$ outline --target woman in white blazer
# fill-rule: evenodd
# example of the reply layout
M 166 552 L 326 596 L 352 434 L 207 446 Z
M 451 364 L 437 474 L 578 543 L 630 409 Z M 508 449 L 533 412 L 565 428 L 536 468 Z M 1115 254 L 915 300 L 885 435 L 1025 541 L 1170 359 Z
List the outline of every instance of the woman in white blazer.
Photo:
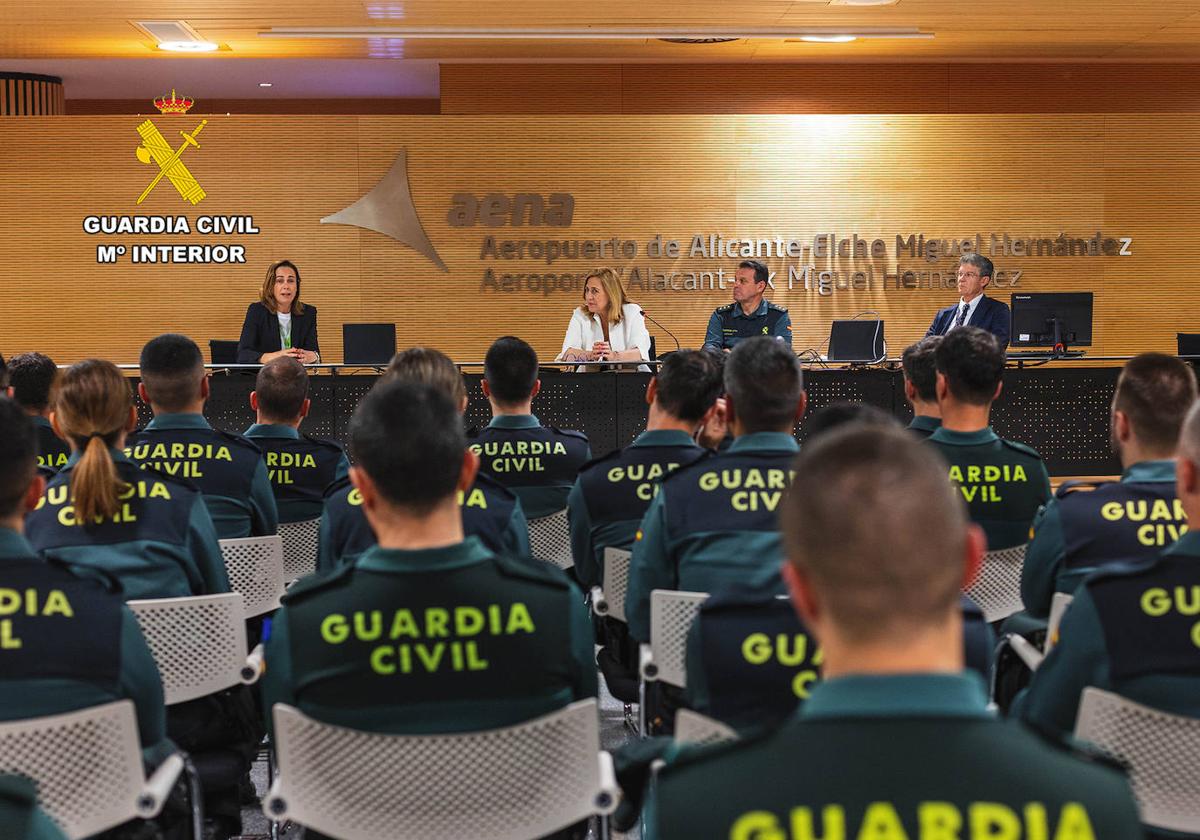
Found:
M 606 361 L 619 362 L 648 360 L 650 340 L 640 306 L 628 301 L 618 275 L 614 269 L 605 267 L 597 270 L 586 278 L 583 297 L 584 303 L 573 311 L 557 361 Z M 577 370 L 581 372 L 599 370 L 598 366 L 580 366 Z M 648 366 L 642 365 L 638 370 L 649 371 Z

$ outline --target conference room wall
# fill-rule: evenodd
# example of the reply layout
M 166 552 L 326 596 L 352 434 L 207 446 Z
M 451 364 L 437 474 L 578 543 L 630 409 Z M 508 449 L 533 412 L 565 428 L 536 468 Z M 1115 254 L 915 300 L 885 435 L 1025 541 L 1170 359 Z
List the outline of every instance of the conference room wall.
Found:
M 873 268 L 876 279 L 901 267 L 954 275 L 956 257 L 895 259 L 896 234 L 956 237 L 1007 233 L 1016 236 L 1131 236 L 1131 256 L 995 258 L 999 269 L 1022 269 L 1019 291 L 1095 291 L 1095 356 L 1173 349 L 1175 332 L 1200 330 L 1194 285 L 1200 170 L 1195 144 L 1200 118 L 1176 115 L 630 116 L 617 123 L 604 116 L 508 117 L 462 116 L 214 116 L 183 158 L 208 195 L 193 208 L 164 179 L 139 208 L 134 201 L 157 170 L 136 160 L 138 117 L 23 118 L 0 121 L 0 311 L 5 315 L 1 352 L 41 349 L 66 362 L 94 354 L 129 362 L 149 336 L 168 330 L 184 331 L 199 340 L 235 338 L 269 261 L 286 257 L 300 264 L 304 298 L 318 306 L 325 359 L 340 360 L 342 322 L 396 321 L 400 344 L 429 343 L 462 360 L 478 360 L 496 334 L 522 334 L 548 359 L 557 352 L 577 293 L 481 290 L 484 269 L 513 273 L 582 272 L 593 265 L 673 271 L 733 269 L 737 260 L 686 257 L 693 234 L 811 239 L 826 232 L 885 240 L 888 256 L 875 260 L 766 260 L 786 278 L 785 262 L 844 271 Z M 792 311 L 796 349 L 822 345 L 831 319 L 873 309 L 885 318 L 891 353 L 923 334 L 935 310 L 957 298 L 954 289 L 843 291 L 822 295 L 784 283 L 769 296 Z M 444 273 L 418 251 L 373 231 L 318 222 L 356 201 L 382 178 L 403 148 L 408 150 L 408 181 L 423 227 L 449 270 Z M 571 226 L 450 226 L 446 215 L 454 194 L 573 194 Z M 257 235 L 92 236 L 81 228 L 85 216 L 136 215 L 253 215 Z M 624 238 L 637 241 L 636 259 L 481 260 L 481 244 L 489 234 L 499 240 Z M 97 264 L 97 245 L 239 243 L 247 249 L 245 265 L 195 265 Z M 699 345 L 711 309 L 729 300 L 729 288 L 700 291 L 633 290 L 633 297 L 688 345 Z M 646 242 L 659 234 L 682 242 L 684 257 L 647 259 Z M 154 119 L 172 145 L 200 119 L 189 116 Z M 664 348 L 672 342 L 651 325 Z

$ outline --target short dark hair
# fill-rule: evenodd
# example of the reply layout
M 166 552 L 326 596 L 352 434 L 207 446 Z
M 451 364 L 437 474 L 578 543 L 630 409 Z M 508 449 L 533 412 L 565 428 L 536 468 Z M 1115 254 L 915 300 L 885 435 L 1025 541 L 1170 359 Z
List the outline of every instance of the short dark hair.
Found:
M 512 336 L 504 336 L 495 340 L 486 353 L 484 375 L 493 396 L 497 402 L 508 404 L 524 401 L 530 397 L 538 377 L 538 357 L 533 348 L 522 339 Z
M 936 402 L 936 373 L 935 352 L 941 342 L 942 336 L 929 336 L 909 346 L 903 351 L 901 359 L 904 378 L 912 383 L 920 399 L 926 402 Z
M 0 353 L 0 388 L 7 388 L 9 383 L 8 378 L 8 370 L 3 355 Z
M 897 419 L 876 406 L 861 402 L 837 401 L 812 412 L 806 419 L 804 425 L 806 445 L 834 430 L 851 423 L 884 429 L 897 427 L 899 423 Z
M 680 350 L 663 356 L 656 375 L 656 402 L 668 414 L 683 421 L 698 422 L 715 402 L 723 390 L 722 366 L 714 353 L 700 350 Z
M 20 405 L 10 399 L 0 396 L 0 517 L 9 518 L 19 512 L 21 503 L 33 479 L 37 467 L 38 437 L 32 420 Z
M 189 337 L 179 334 L 163 334 L 151 340 L 143 347 L 139 361 L 141 378 L 151 402 L 167 412 L 176 412 L 185 408 L 198 398 L 200 382 L 204 377 L 203 359 L 199 347 Z
M 19 405 L 28 410 L 41 412 L 49 406 L 52 388 L 58 373 L 56 364 L 48 356 L 36 352 L 20 354 L 11 358 L 8 365 L 9 384 L 13 389 L 12 397 Z
M 255 387 L 260 412 L 268 419 L 290 421 L 299 415 L 309 391 L 308 375 L 303 365 L 293 357 L 276 357 L 261 368 L 257 375 Z
M 963 255 L 960 259 L 959 264 L 971 265 L 977 269 L 981 278 L 985 277 L 990 278 L 994 278 L 994 266 L 992 261 L 987 257 L 981 254 L 975 253 L 970 253 Z
M 754 260 L 743 260 L 738 264 L 738 269 L 752 269 L 754 272 L 754 279 L 756 283 L 767 283 L 769 279 L 769 271 L 766 265 L 760 261 Z
M 977 327 L 964 326 L 952 330 L 944 336 L 935 351 L 936 370 L 945 376 L 950 393 L 960 402 L 978 406 L 990 404 L 1003 377 L 1005 356 L 993 334 Z
M 1197 384 L 1195 375 L 1190 365 L 1177 358 L 1159 353 L 1143 353 L 1130 360 L 1124 367 L 1118 379 L 1112 405 L 1113 409 L 1126 414 L 1140 443 L 1157 454 L 1170 455 L 1177 447 L 1183 422 L 1197 397 Z
M 757 336 L 739 342 L 729 355 L 724 367 L 724 380 L 725 390 L 733 404 L 735 413 L 746 432 L 775 431 L 794 425 L 797 407 L 803 393 L 803 378 L 799 361 L 791 349 L 783 342 L 768 336 Z
M 829 617 L 850 640 L 864 642 L 888 637 L 901 640 L 944 619 L 955 610 L 964 570 L 958 560 L 965 555 L 967 532 L 966 508 L 955 486 L 946 480 L 946 465 L 935 451 L 903 429 L 847 424 L 804 446 L 794 464 L 797 480 L 783 502 L 780 520 L 788 560 L 802 572 L 820 596 Z
M 455 491 L 462 466 L 466 443 L 462 421 L 452 400 L 435 386 L 396 379 L 378 383 L 359 403 L 350 423 L 350 449 L 356 463 L 372 480 L 385 500 L 420 515 L 430 511 Z

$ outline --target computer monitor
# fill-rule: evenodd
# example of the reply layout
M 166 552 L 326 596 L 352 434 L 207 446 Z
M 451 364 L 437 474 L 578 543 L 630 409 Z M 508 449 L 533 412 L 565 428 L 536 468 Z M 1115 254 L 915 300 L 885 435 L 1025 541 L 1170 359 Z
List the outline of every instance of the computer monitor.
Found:
M 1177 355 L 1184 356 L 1200 357 L 1200 334 L 1177 333 Z
M 209 341 L 210 351 L 211 363 L 215 365 L 224 364 L 237 364 L 238 348 L 239 342 L 235 340 L 221 340 L 213 339 Z
M 1090 346 L 1092 342 L 1093 293 L 1089 292 L 1069 293 L 1014 293 L 1011 298 L 1011 345 L 1024 347 Z
M 869 320 L 832 320 L 827 357 L 828 361 L 845 362 L 880 362 L 886 357 L 884 334 L 884 321 L 875 319 Z
M 394 323 L 371 323 L 367 324 L 343 324 L 344 365 L 387 366 L 396 351 L 396 328 Z

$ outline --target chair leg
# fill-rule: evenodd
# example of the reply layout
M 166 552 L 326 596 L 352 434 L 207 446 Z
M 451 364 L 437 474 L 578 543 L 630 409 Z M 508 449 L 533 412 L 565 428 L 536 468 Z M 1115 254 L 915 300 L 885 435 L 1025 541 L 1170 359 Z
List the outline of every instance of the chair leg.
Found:
M 639 690 L 638 735 L 643 738 L 647 737 L 646 704 L 646 680 L 643 678 L 639 680 Z
M 185 752 L 183 756 L 184 762 L 184 774 L 187 780 L 188 792 L 192 813 L 192 834 L 193 840 L 204 840 L 203 796 L 199 780 L 198 772 L 189 756 Z

